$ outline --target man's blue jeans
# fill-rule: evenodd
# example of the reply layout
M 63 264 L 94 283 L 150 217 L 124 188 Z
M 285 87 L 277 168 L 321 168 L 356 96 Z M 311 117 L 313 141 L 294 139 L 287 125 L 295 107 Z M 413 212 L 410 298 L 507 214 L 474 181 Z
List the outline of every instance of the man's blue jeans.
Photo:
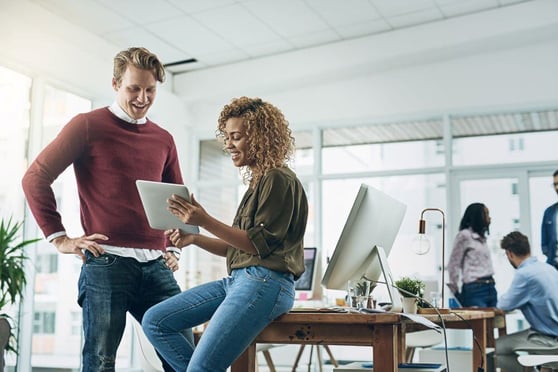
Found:
M 78 302 L 82 308 L 83 317 L 84 339 L 82 367 L 82 372 L 114 371 L 116 352 L 122 337 L 126 322 L 126 312 L 129 311 L 140 323 L 146 310 L 155 304 L 181 292 L 171 270 L 165 264 L 163 259 L 154 260 L 147 263 L 141 263 L 134 259 L 107 254 L 96 257 L 87 252 L 86 261 L 82 268 L 78 284 L 79 288 Z M 191 330 L 187 330 L 184 335 L 193 340 Z M 163 362 L 166 371 L 173 371 L 168 364 Z
M 289 273 L 280 273 L 259 266 L 233 270 L 231 276 L 195 287 L 156 305 L 146 312 L 142 324 L 145 333 L 150 341 L 176 371 L 201 372 L 224 372 L 236 360 L 255 338 L 273 319 L 290 310 L 294 303 L 295 292 L 293 275 Z M 197 346 L 180 334 L 180 330 L 202 324 L 209 321 Z

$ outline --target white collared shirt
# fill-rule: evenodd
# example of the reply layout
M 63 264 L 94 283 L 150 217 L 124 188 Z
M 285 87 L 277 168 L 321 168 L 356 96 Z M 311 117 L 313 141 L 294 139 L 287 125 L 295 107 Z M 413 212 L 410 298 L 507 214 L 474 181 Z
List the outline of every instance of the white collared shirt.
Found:
M 145 117 L 138 119 L 134 119 L 129 116 L 119 105 L 115 100 L 108 108 L 114 115 L 121 119 L 133 124 L 144 124 L 147 122 L 147 118 Z

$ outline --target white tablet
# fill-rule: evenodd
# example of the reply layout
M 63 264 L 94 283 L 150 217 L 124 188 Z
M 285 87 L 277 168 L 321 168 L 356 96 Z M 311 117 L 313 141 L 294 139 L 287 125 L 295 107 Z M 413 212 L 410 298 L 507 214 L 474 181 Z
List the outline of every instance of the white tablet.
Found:
M 137 180 L 136 185 L 149 224 L 152 228 L 157 229 L 164 230 L 177 228 L 186 233 L 199 233 L 199 227 L 194 225 L 189 225 L 182 222 L 167 209 L 167 200 L 174 194 L 178 195 L 190 201 L 189 191 L 185 185 L 150 181 L 141 180 Z

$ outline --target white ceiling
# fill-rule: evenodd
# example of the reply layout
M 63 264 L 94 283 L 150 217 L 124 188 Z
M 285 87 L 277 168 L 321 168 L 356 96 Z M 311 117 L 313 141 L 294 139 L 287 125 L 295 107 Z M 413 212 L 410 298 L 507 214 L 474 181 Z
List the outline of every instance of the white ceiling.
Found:
M 84 28 L 122 49 L 132 46 L 145 46 L 157 54 L 166 65 L 193 59 L 198 62 L 174 65 L 167 68 L 170 73 L 178 73 L 215 66 L 327 44 L 411 26 L 494 9 L 532 0 L 78 0 L 30 0 L 56 15 Z

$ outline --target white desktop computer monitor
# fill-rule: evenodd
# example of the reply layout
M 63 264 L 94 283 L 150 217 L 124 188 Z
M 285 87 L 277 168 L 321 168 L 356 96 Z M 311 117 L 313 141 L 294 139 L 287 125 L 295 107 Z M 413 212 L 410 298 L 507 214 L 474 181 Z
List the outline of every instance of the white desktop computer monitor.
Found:
M 392 311 L 400 311 L 400 299 L 393 282 L 387 259 L 404 217 L 406 210 L 406 205 L 383 192 L 366 184 L 362 184 L 356 196 L 322 280 L 322 284 L 327 289 L 346 290 L 348 280 L 359 280 L 364 276 L 369 280 L 387 283 L 387 289 L 392 301 Z
M 314 298 L 314 289 L 316 268 L 317 254 L 317 247 L 304 247 L 304 258 L 305 270 L 303 274 L 299 277 L 295 283 L 295 288 L 296 296 L 297 300 L 309 300 Z

